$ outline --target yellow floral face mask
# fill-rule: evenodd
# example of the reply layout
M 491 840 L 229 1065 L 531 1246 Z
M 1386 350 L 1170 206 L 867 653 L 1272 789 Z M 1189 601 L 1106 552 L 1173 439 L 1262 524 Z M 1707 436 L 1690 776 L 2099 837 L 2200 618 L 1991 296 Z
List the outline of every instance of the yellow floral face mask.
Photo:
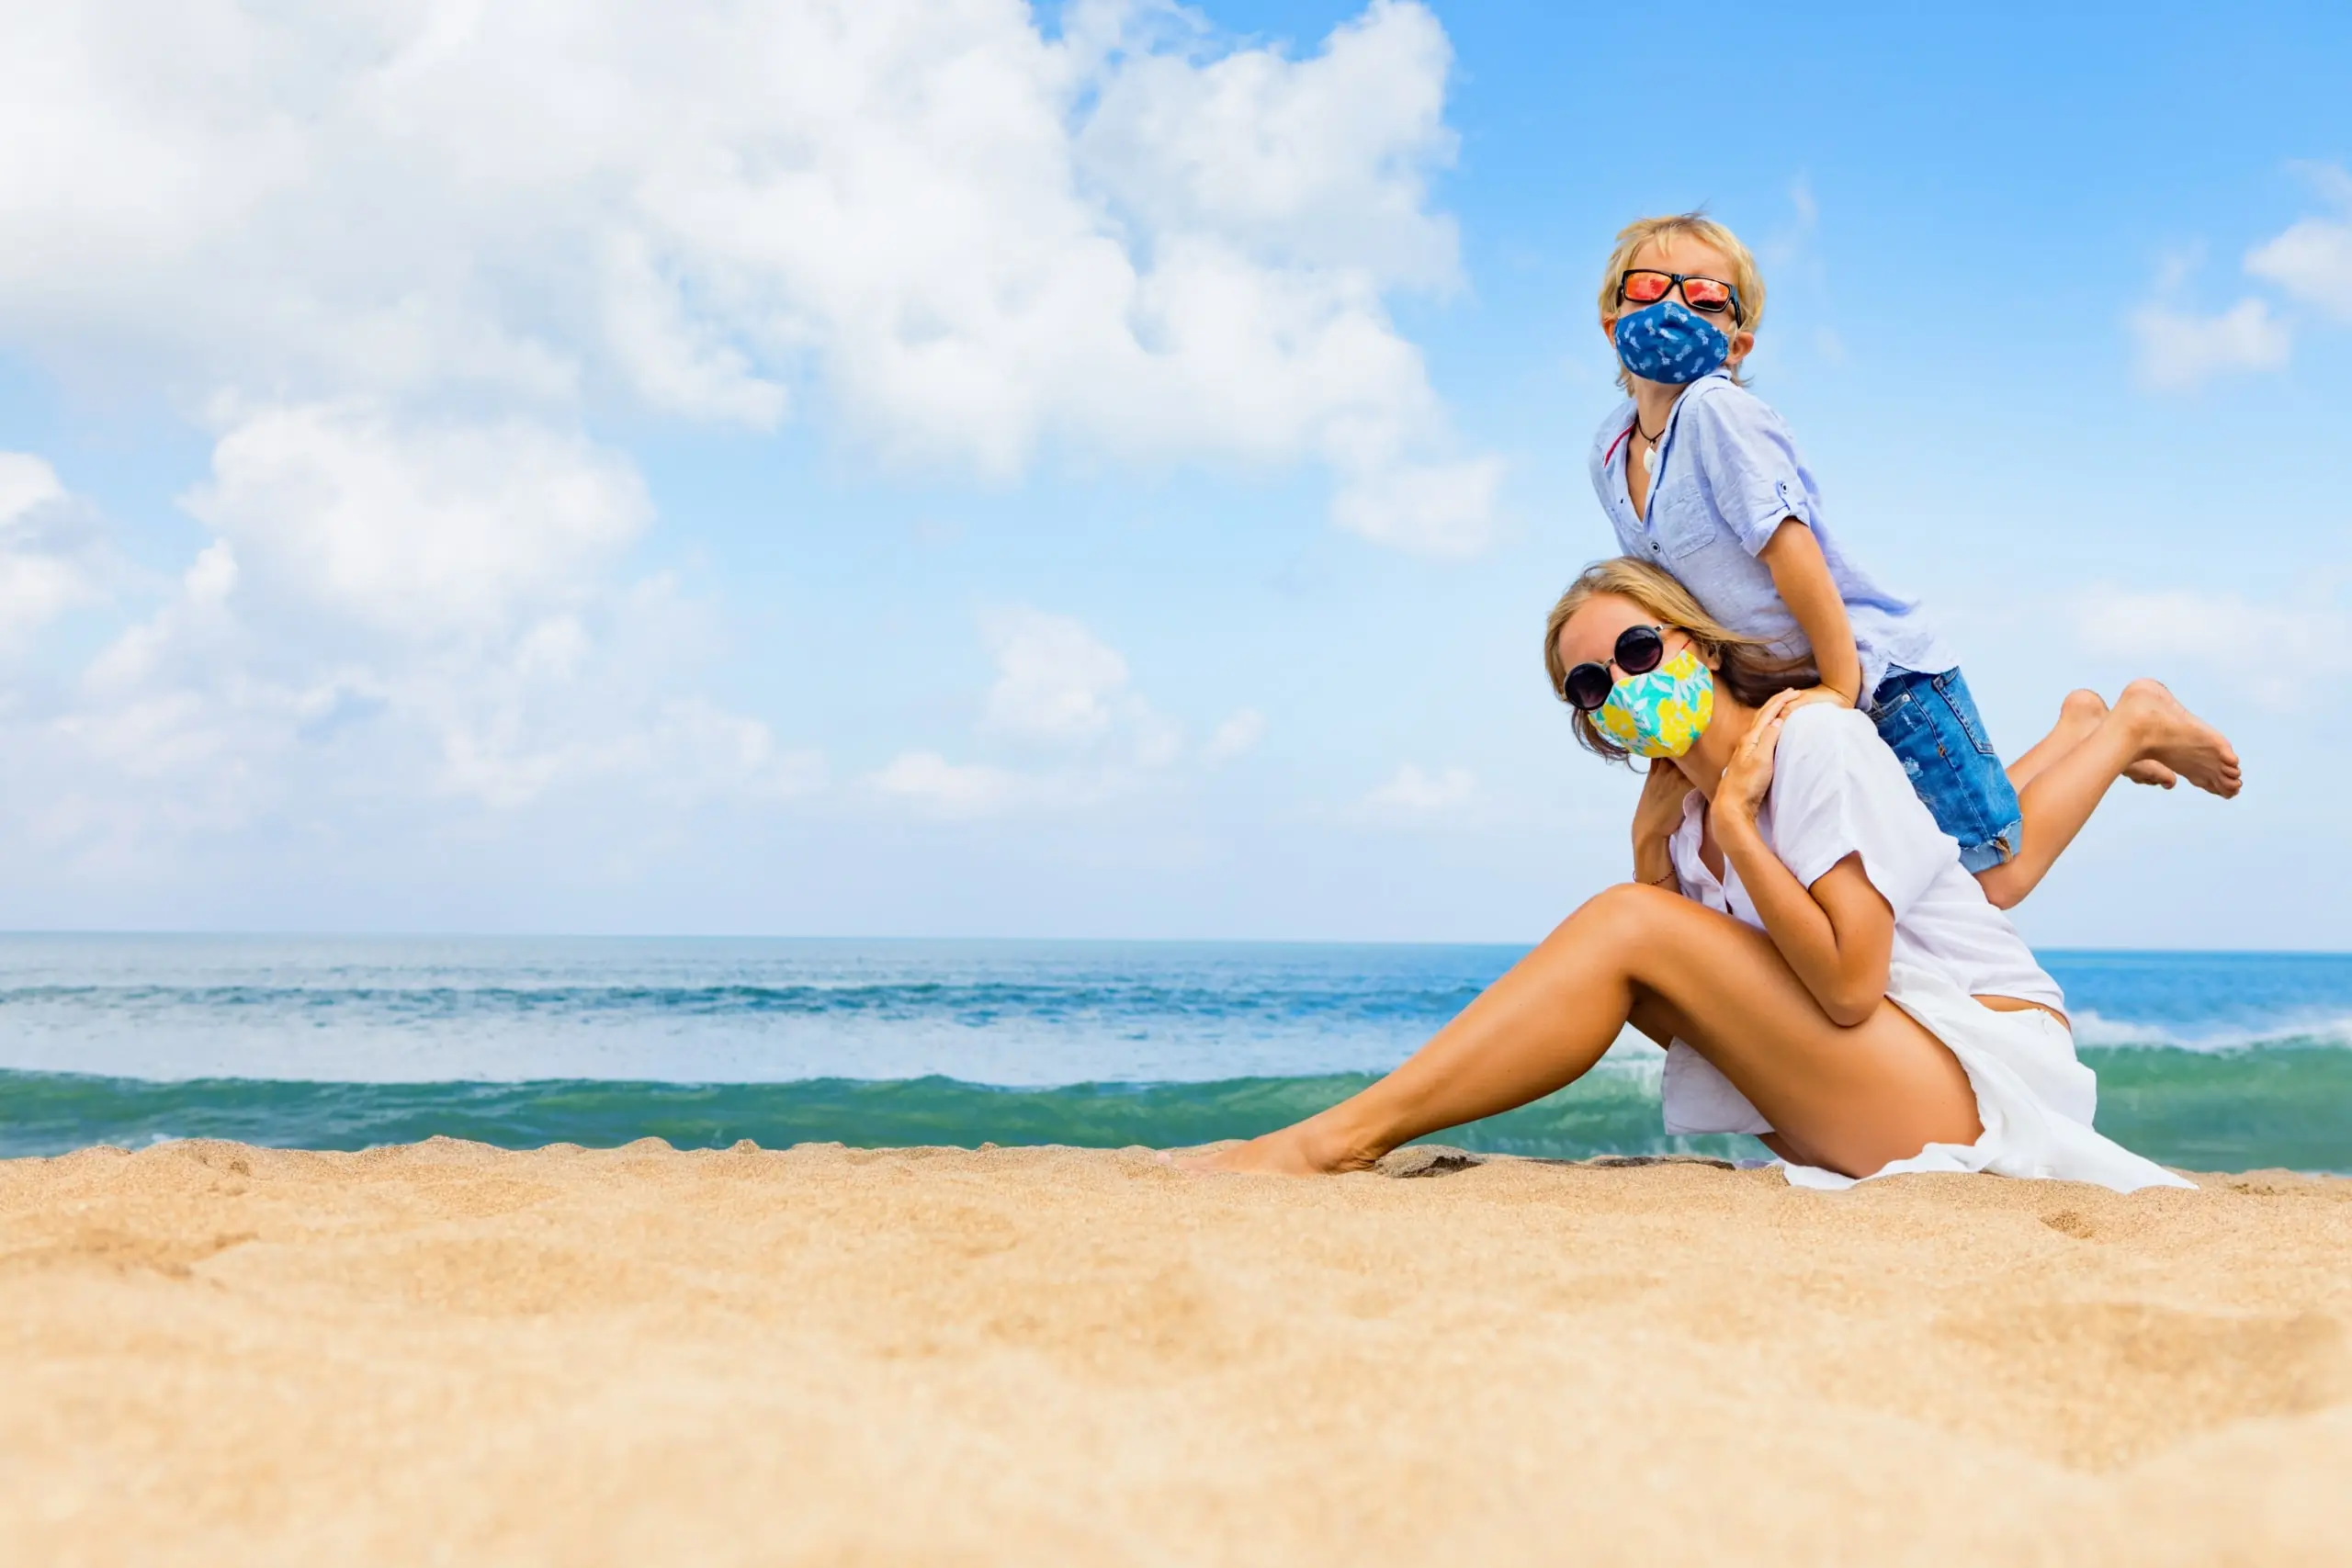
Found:
M 1592 716 L 1602 733 L 1630 751 L 1647 758 L 1678 758 L 1688 752 L 1712 720 L 1713 706 L 1713 674 L 1689 647 L 1654 671 L 1617 682 L 1604 704 Z

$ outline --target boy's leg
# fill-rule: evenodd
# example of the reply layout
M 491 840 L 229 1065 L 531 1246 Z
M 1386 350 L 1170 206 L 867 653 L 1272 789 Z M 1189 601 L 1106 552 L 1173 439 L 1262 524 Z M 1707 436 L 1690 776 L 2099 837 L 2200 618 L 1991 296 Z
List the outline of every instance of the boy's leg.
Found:
M 1359 1168 L 1413 1137 L 1511 1109 L 1570 1083 L 1592 1067 L 1629 1018 L 1691 1043 L 1800 1150 L 1848 1174 L 1867 1174 L 1932 1142 L 1971 1143 L 1979 1134 L 1973 1092 L 1956 1059 L 1928 1032 L 1889 1002 L 1860 1026 L 1840 1029 L 1822 1010 L 1764 933 L 1660 889 L 1621 884 L 1589 901 L 1403 1066 L 1358 1095 L 1303 1122 L 1201 1160 L 1204 1168 L 1304 1174 Z
M 2241 788 L 2238 758 L 2222 736 L 2191 714 L 2157 682 L 2141 680 L 2128 685 L 2116 705 L 2078 742 L 2033 773 L 2018 793 L 2023 829 L 2018 852 L 2007 862 L 1977 874 L 1980 884 L 1996 907 L 2011 908 L 2032 890 L 2086 822 L 2110 785 L 2138 761 L 2152 760 L 2211 793 L 2229 798 Z
M 2088 737 L 2111 710 L 2099 694 L 2085 689 L 2070 693 L 2062 703 L 2060 718 L 2049 734 L 2006 767 L 2006 773 L 2013 789 L 2021 792 L 2039 773 Z M 2143 758 L 2127 766 L 2123 776 L 2137 784 L 2169 789 L 2178 782 L 2177 773 L 2151 758 Z

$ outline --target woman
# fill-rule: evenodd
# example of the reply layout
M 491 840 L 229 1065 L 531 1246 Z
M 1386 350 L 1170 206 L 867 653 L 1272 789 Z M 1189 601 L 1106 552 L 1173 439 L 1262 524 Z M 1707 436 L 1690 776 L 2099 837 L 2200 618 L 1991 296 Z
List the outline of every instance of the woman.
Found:
M 1513 1108 L 1577 1080 L 1599 1060 L 1627 1022 L 1669 1048 L 1664 1087 L 1670 1132 L 1752 1132 L 1786 1162 L 1792 1182 L 1826 1188 L 1899 1170 L 1973 1170 L 2094 1181 L 2120 1190 L 2188 1183 L 2092 1131 L 2095 1080 L 2075 1058 L 2061 991 L 1966 870 L 1865 716 L 1785 688 L 1795 674 L 1757 643 L 1717 626 L 1668 574 L 1630 558 L 1589 567 L 1562 598 L 1546 626 L 1546 666 L 1587 746 L 1608 756 L 1654 758 L 1634 828 L 1635 879 L 1591 898 L 1396 1071 L 1346 1101 L 1291 1127 L 1200 1158 L 1199 1168 L 1309 1174 L 1361 1169 L 1410 1138 Z

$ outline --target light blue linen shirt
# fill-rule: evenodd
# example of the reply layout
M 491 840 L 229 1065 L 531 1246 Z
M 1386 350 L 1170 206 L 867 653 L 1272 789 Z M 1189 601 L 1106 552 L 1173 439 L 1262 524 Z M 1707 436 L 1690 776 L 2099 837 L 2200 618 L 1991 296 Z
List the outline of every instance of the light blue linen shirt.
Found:
M 1715 620 L 1736 632 L 1769 640 L 1789 654 L 1810 655 L 1810 646 L 1758 556 L 1786 518 L 1793 518 L 1813 530 L 1849 614 L 1860 655 L 1863 705 L 1891 670 L 1939 673 L 1956 666 L 1917 600 L 1882 586 L 1849 558 L 1825 526 L 1817 488 L 1778 413 L 1720 370 L 1692 383 L 1676 402 L 1661 438 L 1645 518 L 1635 513 L 1625 478 L 1635 405 L 1628 399 L 1606 418 L 1595 438 L 1589 461 L 1593 485 L 1624 554 L 1656 562 L 1677 577 Z

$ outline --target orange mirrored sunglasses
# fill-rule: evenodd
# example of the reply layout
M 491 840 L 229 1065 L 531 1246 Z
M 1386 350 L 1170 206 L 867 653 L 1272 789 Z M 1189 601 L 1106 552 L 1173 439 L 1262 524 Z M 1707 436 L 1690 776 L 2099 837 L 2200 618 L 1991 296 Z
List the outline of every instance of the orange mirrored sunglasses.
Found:
M 1745 319 L 1736 287 L 1719 279 L 1646 269 L 1629 269 L 1621 276 L 1619 300 L 1645 306 L 1658 301 L 1679 287 L 1684 302 L 1694 310 L 1713 315 L 1729 310 L 1736 321 Z

